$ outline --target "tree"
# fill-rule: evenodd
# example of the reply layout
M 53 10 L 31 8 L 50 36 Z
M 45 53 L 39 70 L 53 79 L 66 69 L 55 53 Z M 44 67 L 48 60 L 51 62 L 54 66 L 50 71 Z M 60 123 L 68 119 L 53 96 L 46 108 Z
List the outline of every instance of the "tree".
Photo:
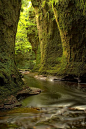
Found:
M 23 68 L 25 69 L 30 68 L 32 69 L 35 62 L 34 59 L 35 61 L 35 55 L 33 51 L 32 52 L 32 47 L 30 42 L 28 41 L 27 34 L 27 30 L 28 26 L 30 26 L 34 24 L 30 21 L 29 20 L 29 11 L 31 7 L 31 3 L 32 2 L 28 1 L 27 2 L 23 0 L 22 3 L 22 7 L 20 15 L 20 20 L 19 20 L 17 32 L 16 37 L 15 52 L 16 55 L 15 55 L 17 67 L 19 68 Z M 30 33 L 32 30 L 33 29 L 30 29 Z

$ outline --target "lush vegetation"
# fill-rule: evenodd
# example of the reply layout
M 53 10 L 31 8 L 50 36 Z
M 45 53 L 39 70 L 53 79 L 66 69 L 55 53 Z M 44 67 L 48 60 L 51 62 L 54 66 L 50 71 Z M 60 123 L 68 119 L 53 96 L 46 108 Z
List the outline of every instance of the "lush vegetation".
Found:
M 27 29 L 29 25 L 30 27 L 33 23 L 32 24 L 29 20 L 29 12 L 31 8 L 31 2 L 29 1 L 25 2 L 27 1 L 22 1 L 22 6 L 20 14 L 20 19 L 18 25 L 17 33 L 16 36 L 15 51 L 15 55 L 16 63 L 18 68 L 29 69 L 27 68 L 32 69 L 35 63 L 35 54 L 32 50 L 32 48 L 31 44 L 28 40 L 27 35 Z M 33 29 L 29 30 L 32 31 L 32 30 Z
M 15 54 L 17 66 L 20 68 L 26 68 L 33 69 L 35 64 L 36 64 L 35 70 L 36 69 L 40 71 L 38 72 L 47 73 L 59 73 L 63 74 L 63 73 L 67 74 L 69 74 L 71 69 L 72 73 L 72 74 L 79 74 L 81 70 L 76 70 L 76 73 L 75 73 L 75 69 L 77 69 L 75 65 L 78 61 L 79 63 L 78 69 L 80 69 L 82 63 L 85 64 L 81 61 L 85 59 L 84 58 L 79 52 L 83 50 L 76 51 L 78 50 L 72 51 L 77 48 L 74 44 L 76 44 L 76 40 L 78 42 L 80 41 L 78 37 L 79 36 L 75 36 L 75 29 L 79 31 L 76 31 L 77 35 L 82 35 L 83 32 L 79 32 L 84 29 L 78 29 L 72 27 L 75 26 L 75 23 L 78 27 L 79 21 L 81 18 L 84 23 L 85 15 L 86 5 L 84 0 L 80 2 L 76 2 L 76 0 L 69 0 L 71 1 L 66 0 L 62 1 L 63 0 L 50 0 L 38 1 L 31 0 L 33 7 L 31 6 L 30 8 L 29 4 L 30 4 L 29 0 L 27 2 L 23 0 L 22 1 L 22 6 L 18 28 L 16 38 Z M 82 22 L 82 24 L 81 28 L 83 28 L 84 24 Z M 74 36 L 74 37 L 72 39 L 70 35 Z M 83 45 L 82 49 L 84 49 L 85 45 Z M 81 45 L 82 41 L 84 36 L 82 36 Z M 81 44 L 77 44 L 78 47 Z M 72 7 L 74 8 L 72 11 Z M 69 73 L 68 73 L 68 69 L 69 69 Z M 77 12 L 76 10 L 77 7 Z M 73 26 L 71 25 L 74 24 Z M 71 46 L 72 43 L 72 48 Z
M 33 1 L 35 0 L 31 0 L 35 11 L 37 21 L 37 25 L 39 33 L 39 38 L 41 54 L 41 64 L 39 70 L 40 73 L 43 74 L 45 73 L 50 74 L 56 74 L 62 75 L 71 74 L 77 76 L 81 76 L 85 73 L 86 67 L 86 63 L 85 65 L 86 59 L 86 44 L 85 46 L 86 38 L 85 32 L 86 18 L 86 4 L 85 0 L 81 0 L 77 2 L 76 0 L 49 0 L 43 0 L 45 1 L 40 0 L 39 2 L 39 0 Z M 54 25 L 55 25 L 56 22 L 56 27 Z M 55 32 L 55 27 L 56 29 L 56 31 Z M 81 22 L 81 26 L 80 24 Z M 56 34 L 56 38 L 55 36 Z

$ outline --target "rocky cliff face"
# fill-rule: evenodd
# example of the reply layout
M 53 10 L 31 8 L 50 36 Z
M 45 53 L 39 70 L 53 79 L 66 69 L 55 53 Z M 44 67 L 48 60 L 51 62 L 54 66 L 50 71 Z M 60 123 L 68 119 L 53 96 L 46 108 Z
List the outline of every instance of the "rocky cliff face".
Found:
M 34 0 L 32 0 L 32 3 L 35 10 L 35 14 L 36 16 L 38 29 L 39 33 L 39 37 L 41 52 L 41 66 L 40 71 L 42 71 L 45 69 L 50 71 L 51 69 L 50 65 L 51 66 L 53 66 L 52 70 L 56 70 L 57 74 L 71 74 L 79 76 L 82 76 L 85 72 L 86 74 L 86 64 L 85 66 L 86 58 L 86 32 L 85 34 L 86 28 L 86 4 L 85 0 L 80 1 L 74 0 L 67 0 L 61 1 L 63 0 L 56 1 L 52 0 L 53 2 L 53 9 L 51 6 L 50 2 L 47 0 L 44 1 L 38 0 L 34 2 Z M 60 62 L 58 62 L 59 57 L 61 57 Z M 56 66 L 53 64 L 57 64 Z M 55 19 L 52 18 L 56 17 L 55 18 Z M 60 52 L 60 56 L 59 54 Z
M 54 5 L 54 13 L 58 27 L 59 27 L 60 35 L 62 43 L 63 49 L 63 62 L 67 63 L 66 64 L 64 69 L 66 70 L 63 72 L 70 74 L 74 74 L 79 75 L 84 73 L 85 72 L 86 72 L 85 64 L 86 60 L 86 28 L 86 4 L 85 0 L 80 1 L 74 0 L 69 0 L 61 1 L 61 0 L 55 4 Z M 64 67 L 63 65 L 62 67 Z
M 39 39 L 37 27 L 35 14 L 34 9 L 32 6 L 29 12 L 29 22 L 32 24 L 28 25 L 27 29 L 27 33 L 28 41 L 31 43 L 32 47 L 33 52 L 34 51 L 36 59 L 36 67 L 35 65 L 34 70 L 38 70 L 40 66 L 40 57 L 41 59 L 40 46 Z
M 1 96 L 6 95 L 8 95 L 12 93 L 17 91 L 21 86 L 22 82 L 19 76 L 18 70 L 17 69 L 15 65 L 14 52 L 15 43 L 15 39 L 17 28 L 17 23 L 18 23 L 21 5 L 21 0 L 0 0 L 0 94 Z M 4 93 L 5 91 L 5 95 Z
M 37 25 L 39 38 L 40 45 L 41 55 L 41 66 L 39 70 L 40 72 L 44 73 L 48 72 L 48 70 L 52 69 L 57 63 L 58 65 L 58 60 L 57 58 L 61 56 L 62 52 L 62 48 L 61 43 L 60 35 L 57 24 L 56 23 L 51 5 L 48 4 L 49 1 L 34 1 L 32 0 L 32 4 L 34 8 L 35 12 Z

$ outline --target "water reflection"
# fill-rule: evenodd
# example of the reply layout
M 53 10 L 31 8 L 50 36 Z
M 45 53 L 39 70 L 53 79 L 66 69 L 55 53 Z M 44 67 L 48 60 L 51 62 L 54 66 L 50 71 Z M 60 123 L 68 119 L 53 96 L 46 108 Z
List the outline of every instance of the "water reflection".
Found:
M 42 80 L 38 80 L 32 77 L 30 77 L 27 75 L 25 75 L 26 82 L 28 86 L 40 88 L 44 91 L 41 94 L 33 96 L 31 96 L 21 101 L 23 106 L 22 108 L 17 108 L 12 110 L 12 112 L 7 111 L 6 114 L 1 116 L 0 119 L 0 129 L 35 129 L 33 128 L 40 129 L 73 129 L 86 129 L 86 109 L 85 111 L 86 106 L 86 102 L 85 83 L 84 85 L 75 83 L 55 81 L 56 82 L 52 81 L 51 82 Z M 72 107 L 77 107 L 77 108 L 81 110 L 76 110 L 75 108 L 74 108 Z M 85 109 L 83 110 L 80 109 Z
M 29 97 L 22 101 L 23 106 L 39 106 L 37 105 L 42 106 L 62 106 L 66 105 L 71 106 L 79 106 L 86 105 L 86 93 L 84 92 L 86 88 L 84 87 L 86 86 L 84 83 L 83 85 L 81 84 L 68 82 L 54 81 L 51 82 L 43 80 L 38 80 L 32 77 L 30 77 L 26 75 L 25 77 L 29 86 L 34 87 L 40 88 L 44 91 L 42 93 L 36 96 L 33 96 Z

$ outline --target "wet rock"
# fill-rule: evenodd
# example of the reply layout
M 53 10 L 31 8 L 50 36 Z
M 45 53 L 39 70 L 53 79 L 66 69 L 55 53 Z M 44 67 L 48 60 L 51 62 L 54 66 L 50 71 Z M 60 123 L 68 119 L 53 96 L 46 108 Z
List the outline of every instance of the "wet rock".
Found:
M 21 90 L 23 91 L 18 92 L 16 97 L 12 95 L 7 98 L 2 102 L 0 104 L 0 110 L 5 109 L 11 109 L 15 107 L 19 107 L 23 105 L 17 100 L 20 100 L 32 95 L 36 95 L 40 93 L 41 93 L 41 89 L 37 88 L 29 88 L 28 86 L 28 88 Z
M 18 102 L 19 101 L 15 98 L 17 97 L 15 97 L 12 95 L 10 96 L 6 99 L 5 100 L 4 105 L 10 105 Z
M 13 110 L 7 111 L 7 114 L 10 114 L 11 112 L 11 117 L 7 117 L 5 118 L 9 125 L 13 124 L 19 127 L 18 129 L 31 129 L 29 128 L 35 129 L 33 128 L 42 129 L 71 129 L 86 129 L 86 115 L 83 110 L 79 110 L 71 107 L 57 107 L 59 108 L 53 107 L 44 107 L 42 108 L 35 107 L 31 108 L 18 108 L 17 110 L 17 108 Z M 12 112 L 13 114 L 17 113 L 19 114 L 13 115 L 12 116 Z M 62 112 L 64 113 L 59 113 L 59 111 Z M 51 112 L 48 112 L 49 111 Z M 17 115 L 19 116 L 16 116 Z
M 76 78 L 72 75 L 66 75 L 65 77 L 60 80 L 63 81 L 67 81 L 74 82 L 78 82 L 77 78 Z
M 11 109 L 15 107 L 20 107 L 21 105 L 20 101 L 19 103 L 15 96 L 12 95 L 10 96 L 6 99 L 4 101 L 1 105 L 0 103 L 0 110 L 5 109 Z
M 15 102 L 14 107 L 21 107 L 23 105 L 19 102 L 17 103 L 16 104 Z
M 52 76 L 50 75 L 46 77 L 48 78 L 45 80 L 50 81 L 57 81 L 61 79 L 56 76 Z
M 22 105 L 19 101 L 18 103 L 10 104 L 4 104 L 3 108 L 1 109 L 11 109 L 15 107 L 21 107 Z
M 61 81 L 61 79 L 55 78 L 52 80 L 57 81 Z
M 34 78 L 42 80 L 46 80 L 47 78 L 47 76 L 41 75 L 38 75 L 34 76 Z
M 41 89 L 37 88 L 28 88 L 18 93 L 16 97 L 19 101 L 20 100 L 32 95 L 36 95 L 42 92 Z
M 84 74 L 78 78 L 78 83 L 86 83 L 86 74 Z
M 8 105 L 4 105 L 4 109 L 12 109 L 13 107 L 13 105 L 9 104 Z

